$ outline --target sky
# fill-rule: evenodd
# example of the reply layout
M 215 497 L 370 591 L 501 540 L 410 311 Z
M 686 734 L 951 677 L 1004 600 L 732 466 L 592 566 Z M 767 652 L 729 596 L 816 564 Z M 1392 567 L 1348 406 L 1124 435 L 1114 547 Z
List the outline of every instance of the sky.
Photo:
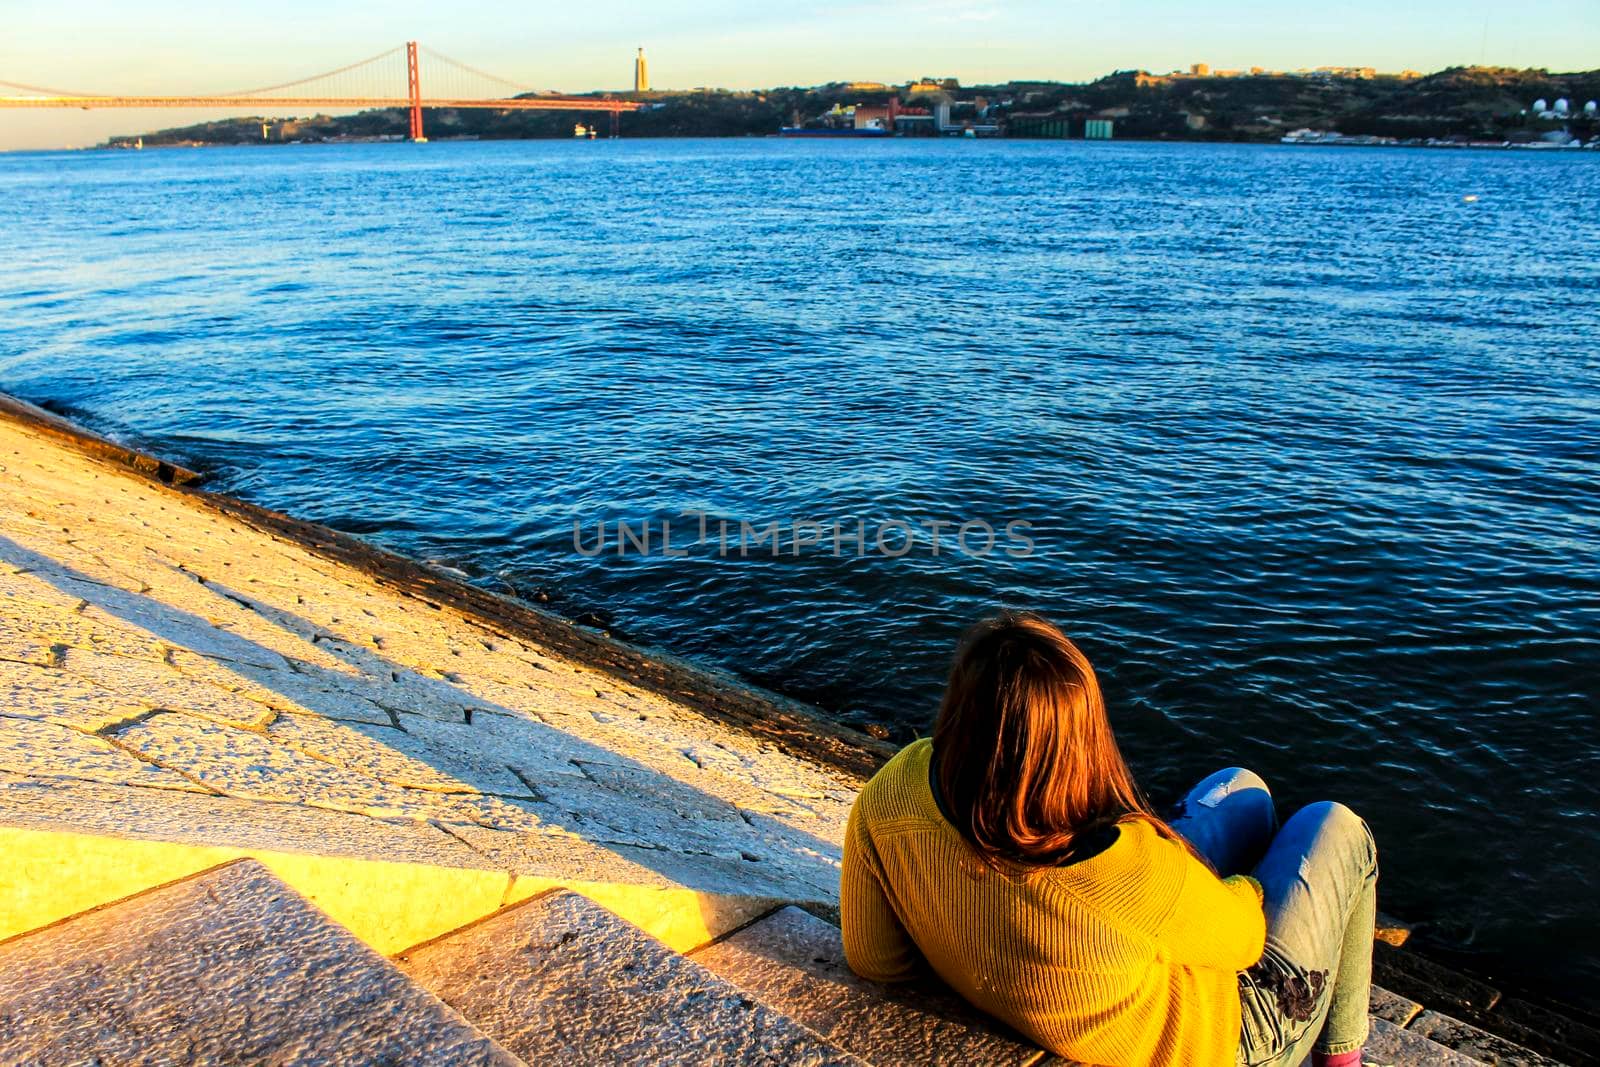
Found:
M 1020 78 L 1081 81 L 1118 69 L 1173 70 L 1200 61 L 1218 68 L 1354 65 L 1426 71 L 1473 63 L 1568 70 L 1600 68 L 1600 0 L 1545 0 L 1529 8 L 1493 0 L 1340 0 L 1305 3 L 1294 0 L 1096 0 L 841 0 L 776 4 L 712 0 L 662 0 L 647 4 L 616 0 L 600 6 L 479 0 L 278 0 L 263 2 L 168 0 L 0 0 L 0 79 L 79 92 L 164 95 L 219 93 L 280 82 L 345 65 L 410 40 L 520 84 L 574 92 L 631 87 L 633 49 L 645 46 L 653 88 L 748 88 L 858 80 L 900 82 L 919 76 L 958 77 L 964 84 Z M 0 111 L 0 149 L 88 146 L 105 138 L 231 114 L 170 111 Z

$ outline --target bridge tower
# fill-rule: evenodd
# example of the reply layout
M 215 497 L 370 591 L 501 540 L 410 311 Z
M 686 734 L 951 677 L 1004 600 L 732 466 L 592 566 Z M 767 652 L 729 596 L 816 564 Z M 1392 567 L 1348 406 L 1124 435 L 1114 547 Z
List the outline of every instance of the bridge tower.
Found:
M 409 139 L 414 142 L 426 142 L 422 116 L 420 83 L 418 65 L 418 47 L 415 41 L 407 42 L 408 96 L 410 102 L 409 113 Z

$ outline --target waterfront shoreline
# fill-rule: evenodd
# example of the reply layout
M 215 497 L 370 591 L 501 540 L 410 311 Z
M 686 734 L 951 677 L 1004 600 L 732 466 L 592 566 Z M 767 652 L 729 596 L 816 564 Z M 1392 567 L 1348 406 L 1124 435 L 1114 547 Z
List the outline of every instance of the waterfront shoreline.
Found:
M 1534 140 L 1567 126 L 1579 140 L 1594 140 L 1596 72 L 1555 72 L 1467 66 L 1424 75 L 1414 71 L 1382 73 L 1368 67 L 1294 71 L 1194 69 L 1163 74 L 1123 69 L 1088 82 L 1008 81 L 965 87 L 952 79 L 896 84 L 865 82 L 754 90 L 636 90 L 617 101 L 641 109 L 631 114 L 622 132 L 630 137 L 778 135 L 783 129 L 822 136 L 1009 137 L 1064 139 L 1098 122 L 1121 139 L 1260 143 L 1305 127 L 1404 140 Z M 270 119 L 254 116 L 111 137 L 106 143 L 132 146 L 159 143 L 301 143 L 325 140 L 407 137 L 410 133 L 403 111 L 378 109 L 352 115 Z M 565 112 L 478 113 L 447 108 L 420 123 L 435 134 L 488 140 L 513 138 L 576 139 Z M 1556 108 L 1530 107 L 1541 100 L 1557 100 Z
M 0 417 L 30 426 L 83 453 L 118 464 L 133 473 L 175 489 L 252 528 L 289 541 L 436 607 L 442 604 L 537 643 L 586 666 L 670 697 L 687 700 L 711 719 L 742 730 L 789 753 L 836 769 L 864 781 L 896 751 L 896 747 L 833 721 L 799 701 L 666 652 L 625 642 L 523 601 L 461 581 L 427 565 L 354 536 L 205 488 L 205 474 L 112 440 L 25 400 L 0 392 Z
M 1018 135 L 987 137 L 983 139 L 1029 145 L 1051 144 L 1220 145 L 1307 148 L 1334 148 L 1433 149 L 1453 151 L 1485 151 L 1600 152 L 1600 140 L 1564 143 L 1538 142 L 1455 142 L 1435 140 L 1359 137 L 1297 140 L 1286 137 L 1195 138 L 1125 135 L 1098 141 L 1081 138 L 1043 138 Z M 152 144 L 138 148 L 114 142 L 60 149 L 19 149 L 14 152 L 116 152 L 194 149 L 328 147 L 406 144 L 403 140 L 384 137 L 341 137 L 324 139 L 283 142 L 260 142 L 190 141 Z M 749 140 L 816 140 L 773 133 L 730 133 L 681 135 L 640 135 L 626 139 L 648 142 L 698 140 L 736 141 Z M 470 143 L 565 142 L 573 139 L 562 137 L 486 137 L 472 135 L 455 137 L 445 136 L 430 138 L 430 143 L 449 144 Z M 893 136 L 844 140 L 864 140 L 895 143 L 937 143 L 964 139 L 955 134 L 936 136 Z
M 853 791 L 891 749 L 786 701 L 667 656 L 624 645 L 533 608 L 464 584 L 343 534 L 205 490 L 199 473 L 118 444 L 30 404 L 0 398 L 0 433 L 44 442 L 30 461 L 79 485 L 112 474 L 95 499 L 108 501 L 132 491 L 120 478 L 146 484 L 143 528 L 175 501 L 249 537 L 199 563 L 178 562 L 177 574 L 137 576 L 138 592 L 115 585 L 126 572 L 110 519 L 43 487 L 38 499 L 64 503 L 59 515 L 27 511 L 47 535 L 111 569 L 91 575 L 10 543 L 6 595 L 39 604 L 61 592 L 81 600 L 41 608 L 29 624 L 56 637 L 0 650 L 1 665 L 23 677 L 62 679 L 59 692 L 13 689 L 37 704 L 14 701 L 0 724 L 37 723 L 0 746 L 0 786 L 9 801 L 0 834 L 23 857 L 4 880 L 21 890 L 20 924 L 0 930 L 0 940 L 145 887 L 127 878 L 169 880 L 233 857 L 257 858 L 386 954 L 556 885 L 575 884 L 678 948 L 691 949 L 786 901 L 830 915 L 837 849 Z M 365 737 L 438 731 L 450 712 L 428 709 L 442 694 L 507 694 L 503 663 L 463 658 L 459 672 L 419 664 L 394 625 L 431 627 L 435 612 L 467 622 L 467 644 L 493 633 L 511 638 L 546 673 L 560 657 L 574 673 L 525 714 L 542 725 L 594 718 L 613 740 L 566 759 L 585 774 L 557 788 L 535 774 L 524 798 L 496 793 L 487 778 L 441 761 L 463 755 L 431 748 L 433 769 L 457 776 L 428 786 L 452 805 L 437 810 L 393 811 L 392 787 L 418 772 L 379 768 L 373 795 L 349 797 L 295 794 L 275 796 L 235 760 L 272 763 L 265 750 L 235 752 L 221 737 L 273 736 L 292 723 L 286 750 L 350 772 L 392 758 L 313 731 L 361 723 L 349 700 L 367 681 L 334 699 L 325 687 L 341 684 L 314 660 L 321 645 L 344 664 L 393 672 L 401 703 L 378 703 L 388 717 L 358 727 Z M 1386 921 L 1378 945 L 1381 981 L 1400 992 L 1374 1014 L 1401 1029 L 1425 1017 L 1424 1003 L 1482 1024 L 1502 1000 L 1536 1020 L 1541 1009 L 1403 950 L 1409 928 Z M 230 604 L 310 641 L 307 658 L 289 672 L 322 694 L 287 712 L 279 706 L 290 691 L 209 693 L 193 687 L 196 660 L 237 671 L 239 624 L 213 615 Z M 667 757 L 687 760 L 667 776 L 636 748 L 616 744 L 617 695 L 640 716 L 691 714 L 705 723 L 709 745 L 669 741 Z M 120 621 L 136 623 L 163 648 L 166 667 L 181 666 L 189 708 L 119 675 L 141 652 Z M 479 807 L 459 823 L 455 804 L 548 804 L 568 785 L 579 792 L 563 804 L 573 830 L 554 838 L 497 824 L 503 813 Z M 621 761 L 630 775 L 651 774 L 622 797 L 603 836 L 583 829 L 581 812 L 606 790 L 587 769 Z M 279 580 L 255 556 L 265 542 L 287 546 L 332 566 L 262 597 L 255 585 Z M 679 842 L 662 805 L 706 817 L 719 791 L 742 814 L 705 843 Z M 338 885 L 391 886 L 402 867 L 420 918 L 344 899 Z M 218 598 L 207 631 L 185 630 L 203 616 L 194 606 L 163 615 L 164 584 Z M 514 720 L 516 693 L 466 705 L 466 728 Z M 328 599 L 332 617 L 308 602 L 330 576 L 356 590 L 366 582 L 390 595 L 389 604 L 340 592 Z M 141 736 L 153 724 L 182 717 L 201 726 L 176 749 Z M 62 755 L 34 731 L 46 725 L 108 749 Z M 102 675 L 117 679 L 109 693 L 134 704 L 107 708 L 80 696 L 83 682 Z M 204 541 L 210 534 L 175 516 L 147 537 Z M 715 786 L 698 777 L 732 752 L 743 754 Z M 610 839 L 630 820 L 640 823 L 631 852 Z M 351 607 L 372 619 L 364 641 L 348 619 Z M 467 903 L 418 905 L 416 892 L 433 899 L 459 893 Z M 698 798 L 678 795 L 682 771 L 698 782 Z M 131 606 L 153 595 L 158 614 L 148 621 Z M 229 685 L 266 678 L 259 662 Z M 80 655 L 90 656 L 88 673 L 70 674 Z M 104 759 L 136 756 L 107 774 Z M 56 523 L 75 514 L 85 534 Z M 153 847 L 160 861 L 127 857 Z

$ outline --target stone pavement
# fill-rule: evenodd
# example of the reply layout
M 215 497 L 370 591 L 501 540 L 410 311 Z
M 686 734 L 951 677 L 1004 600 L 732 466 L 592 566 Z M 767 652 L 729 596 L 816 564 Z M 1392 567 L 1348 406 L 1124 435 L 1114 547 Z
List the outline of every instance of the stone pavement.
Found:
M 261 868 L 244 860 L 0 946 L 0 1061 L 9 1064 L 311 1064 L 327 1062 L 332 1051 L 345 1063 L 440 1063 L 514 1067 L 518 1061 L 445 1003 L 416 984 Z
M 80 833 L 146 841 L 324 855 L 501 872 L 500 883 L 529 876 L 824 903 L 835 899 L 842 832 L 857 781 L 714 721 L 673 699 L 618 679 L 443 606 L 424 601 L 220 513 L 206 502 L 64 446 L 36 428 L 0 419 L 0 824 L 19 831 Z

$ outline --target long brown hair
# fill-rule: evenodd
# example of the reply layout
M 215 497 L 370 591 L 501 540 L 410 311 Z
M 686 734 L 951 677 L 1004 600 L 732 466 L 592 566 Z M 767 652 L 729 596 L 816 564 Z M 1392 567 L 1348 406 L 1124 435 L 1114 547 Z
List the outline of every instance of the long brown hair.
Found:
M 1005 612 L 980 621 L 961 639 L 933 734 L 937 782 L 944 805 L 959 832 L 991 864 L 1003 859 L 1031 865 L 1051 865 L 1070 860 L 1083 834 L 1100 831 L 1132 816 L 1147 819 L 1165 836 L 1182 840 L 1157 817 L 1136 785 L 1116 743 L 1096 676 L 1087 658 L 1061 630 L 1033 613 Z

